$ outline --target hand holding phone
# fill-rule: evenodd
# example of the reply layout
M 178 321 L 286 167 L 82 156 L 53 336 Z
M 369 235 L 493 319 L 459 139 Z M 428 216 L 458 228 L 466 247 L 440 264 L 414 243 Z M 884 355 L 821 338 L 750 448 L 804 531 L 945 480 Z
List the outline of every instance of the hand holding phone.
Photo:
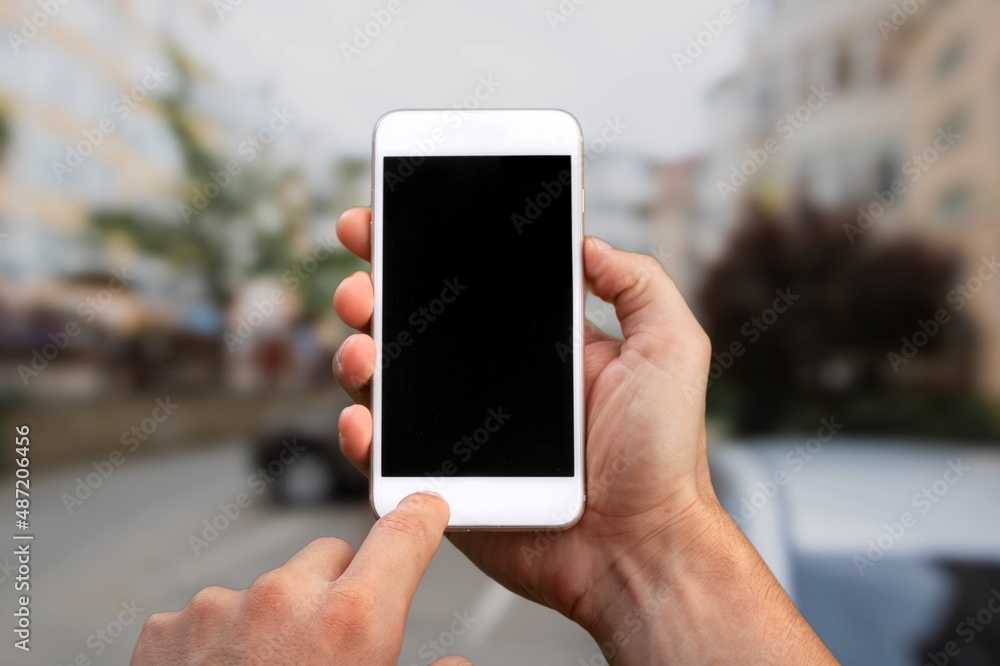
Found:
M 835 664 L 835 659 L 807 624 L 754 549 L 715 498 L 706 457 L 705 400 L 711 351 L 708 339 L 663 268 L 651 257 L 614 249 L 596 238 L 584 241 L 584 271 L 592 294 L 614 305 L 625 339 L 617 339 L 588 324 L 584 332 L 588 507 L 578 523 L 564 531 L 449 533 L 449 539 L 486 573 L 514 592 L 561 612 L 590 632 L 608 659 L 622 663 L 691 663 L 728 662 L 741 657 L 785 663 Z M 347 338 L 338 352 L 335 375 L 358 403 L 340 414 L 341 449 L 363 471 L 369 471 L 372 419 L 366 403 L 375 360 L 373 339 L 364 332 Z M 333 302 L 338 313 L 348 324 L 365 330 L 372 314 L 372 288 L 369 276 L 357 273 L 340 284 Z M 370 258 L 370 209 L 354 208 L 341 215 L 336 232 L 347 248 L 364 259 Z
M 651 257 L 617 250 L 591 237 L 583 243 L 586 280 L 593 294 L 614 306 L 626 339 L 611 337 L 589 323 L 584 328 L 584 388 L 586 399 L 586 467 L 588 490 L 587 509 L 578 523 L 564 532 L 450 533 L 449 538 L 486 572 L 517 593 L 555 608 L 589 628 L 601 610 L 601 590 L 594 586 L 594 578 L 618 566 L 627 566 L 632 557 L 643 557 L 645 548 L 658 543 L 660 534 L 682 544 L 686 531 L 698 531 L 707 515 L 717 517 L 705 455 L 704 401 L 711 350 L 706 336 L 663 268 Z M 337 289 L 333 302 L 339 316 L 348 324 L 364 331 L 347 338 L 336 355 L 335 376 L 358 404 L 344 410 L 339 420 L 342 450 L 363 472 L 370 473 L 373 421 L 368 407 L 375 362 L 375 343 L 367 332 L 373 312 L 373 287 L 369 275 L 360 272 L 346 279 Z M 371 255 L 369 207 L 346 210 L 337 223 L 337 235 L 347 248 L 367 261 Z M 612 576 L 604 582 L 616 586 Z

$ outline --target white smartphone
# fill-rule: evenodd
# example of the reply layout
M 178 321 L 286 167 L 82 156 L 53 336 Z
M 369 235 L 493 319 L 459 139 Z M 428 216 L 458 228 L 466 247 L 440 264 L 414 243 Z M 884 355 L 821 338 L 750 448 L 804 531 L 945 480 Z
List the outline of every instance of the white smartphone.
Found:
M 560 110 L 399 110 L 381 116 L 373 136 L 372 240 L 374 299 L 373 333 L 377 355 L 372 387 L 373 425 L 371 503 L 379 517 L 396 507 L 402 498 L 419 490 L 434 490 L 449 502 L 453 529 L 557 529 L 572 526 L 582 514 L 585 499 L 583 390 L 582 133 L 577 120 Z

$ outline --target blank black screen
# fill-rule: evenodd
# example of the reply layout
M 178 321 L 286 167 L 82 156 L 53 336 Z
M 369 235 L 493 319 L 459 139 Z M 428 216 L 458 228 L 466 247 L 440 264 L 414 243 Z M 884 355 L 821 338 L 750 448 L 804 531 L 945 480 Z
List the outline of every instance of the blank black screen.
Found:
M 572 218 L 569 156 L 452 156 L 416 158 L 384 157 L 382 249 L 382 416 L 382 476 L 573 476 L 573 407 Z

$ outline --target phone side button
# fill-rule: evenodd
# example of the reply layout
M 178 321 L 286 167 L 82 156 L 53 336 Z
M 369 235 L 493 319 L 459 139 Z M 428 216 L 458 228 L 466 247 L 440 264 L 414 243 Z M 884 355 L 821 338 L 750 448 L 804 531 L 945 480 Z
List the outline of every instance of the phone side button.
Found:
M 585 189 L 581 187 L 581 213 L 585 213 Z

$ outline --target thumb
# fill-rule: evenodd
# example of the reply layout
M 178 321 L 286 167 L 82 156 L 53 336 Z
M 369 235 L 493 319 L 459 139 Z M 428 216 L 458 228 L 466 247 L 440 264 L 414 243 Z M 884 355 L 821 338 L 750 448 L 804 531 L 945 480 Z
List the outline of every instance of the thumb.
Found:
M 376 617 L 405 617 L 418 585 L 440 543 L 450 515 L 449 507 L 442 497 L 428 493 L 420 492 L 404 498 L 397 507 L 377 521 L 347 569 L 337 582 L 348 585 L 355 584 L 371 592 L 377 607 Z
M 433 662 L 430 666 L 473 666 L 472 662 L 466 658 L 458 655 L 448 655 Z
M 667 347 L 690 349 L 693 340 L 705 339 L 704 333 L 673 281 L 659 263 L 652 256 L 616 249 L 601 239 L 589 236 L 584 244 L 585 274 L 593 294 L 614 306 L 625 337 L 629 344 L 652 353 Z

